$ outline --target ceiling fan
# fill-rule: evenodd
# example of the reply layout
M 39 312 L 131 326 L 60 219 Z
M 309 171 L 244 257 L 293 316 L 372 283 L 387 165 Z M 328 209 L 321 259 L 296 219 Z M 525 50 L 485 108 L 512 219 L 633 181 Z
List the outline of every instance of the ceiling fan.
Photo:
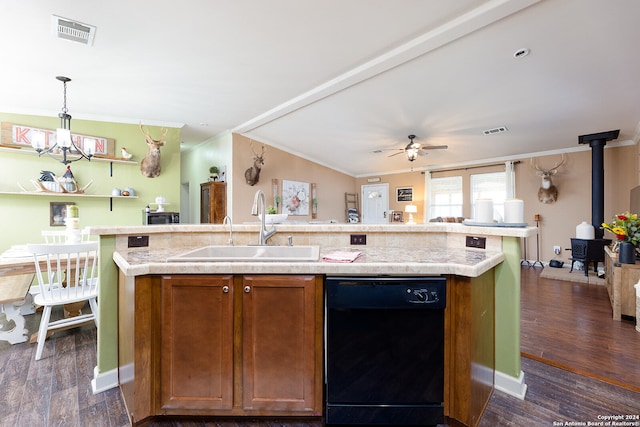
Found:
M 421 144 L 414 142 L 416 135 L 408 135 L 410 142 L 404 148 L 394 149 L 392 150 L 397 150 L 398 152 L 390 155 L 387 157 L 391 157 L 400 154 L 404 152 L 406 155 L 408 160 L 412 162 L 412 161 L 416 160 L 418 156 L 423 156 L 428 154 L 428 150 L 441 149 L 446 149 L 449 147 L 447 145 L 427 146 L 422 146 Z

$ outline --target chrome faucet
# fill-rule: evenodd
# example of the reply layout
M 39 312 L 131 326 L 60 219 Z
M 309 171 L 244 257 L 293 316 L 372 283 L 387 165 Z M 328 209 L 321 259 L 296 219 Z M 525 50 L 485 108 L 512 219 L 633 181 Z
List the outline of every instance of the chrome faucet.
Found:
M 233 236 L 232 221 L 230 216 L 226 215 L 223 220 L 223 226 L 228 223 L 229 225 L 229 237 L 228 244 L 229 246 L 233 246 Z
M 259 234 L 259 245 L 266 245 L 267 240 L 271 237 L 276 233 L 275 227 L 273 224 L 270 230 L 266 230 L 266 200 L 264 192 L 262 190 L 258 190 L 255 194 L 251 215 L 257 215 L 261 212 L 261 224 Z

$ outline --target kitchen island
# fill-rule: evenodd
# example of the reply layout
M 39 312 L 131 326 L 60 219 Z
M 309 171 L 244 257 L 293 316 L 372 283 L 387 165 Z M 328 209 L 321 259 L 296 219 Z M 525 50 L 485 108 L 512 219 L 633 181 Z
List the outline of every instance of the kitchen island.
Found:
M 505 357 L 516 366 L 517 373 L 502 372 L 523 384 L 519 364 L 519 279 L 520 251 L 519 238 L 535 235 L 536 228 L 470 227 L 458 224 L 426 224 L 422 225 L 276 225 L 278 232 L 270 243 L 285 244 L 290 236 L 294 245 L 319 244 L 322 255 L 335 250 L 360 250 L 364 255 L 355 262 L 344 264 L 318 262 L 306 263 L 246 263 L 242 262 L 206 263 L 167 263 L 165 259 L 195 247 L 226 244 L 228 237 L 228 227 L 179 225 L 151 227 L 109 227 L 92 229 L 92 233 L 101 235 L 102 253 L 113 253 L 113 262 L 102 257 L 101 326 L 99 333 L 98 364 L 95 381 L 100 381 L 100 375 L 114 376 L 111 357 L 118 363 L 118 351 L 113 342 L 114 331 L 103 325 L 118 324 L 116 282 L 122 288 L 135 289 L 137 281 L 172 275 L 228 276 L 232 282 L 248 275 L 280 275 L 322 278 L 327 275 L 443 275 L 453 284 L 447 289 L 463 289 L 462 294 L 448 296 L 452 309 L 481 300 L 495 308 L 495 319 L 512 317 L 506 324 L 514 328 L 516 337 L 500 335 L 501 324 L 496 322 L 495 346 L 491 345 L 492 361 L 495 347 L 496 368 L 500 371 L 500 359 Z M 472 403 L 460 398 L 474 389 L 468 374 L 467 378 L 448 376 L 447 414 L 472 426 L 479 409 L 468 408 Z M 257 235 L 257 225 L 234 226 L 234 243 L 252 244 Z M 455 365 L 460 345 L 469 345 L 464 339 L 475 337 L 459 335 L 460 343 L 450 340 L 445 350 L 449 352 L 448 364 Z M 468 236 L 484 239 L 485 249 L 465 248 Z M 366 235 L 366 246 L 349 245 L 349 236 L 354 233 Z M 449 328 L 462 327 L 472 318 L 449 316 Z M 129 248 L 131 239 L 138 239 L 146 236 L 149 246 Z M 486 311 L 478 306 L 468 311 L 468 316 L 480 315 Z M 310 406 L 310 414 L 318 415 L 317 392 L 316 403 Z M 489 302 L 481 296 L 487 292 L 492 295 Z M 466 372 L 456 368 L 449 372 Z M 501 379 L 499 371 L 496 376 L 497 381 Z M 509 341 L 504 345 L 500 339 Z

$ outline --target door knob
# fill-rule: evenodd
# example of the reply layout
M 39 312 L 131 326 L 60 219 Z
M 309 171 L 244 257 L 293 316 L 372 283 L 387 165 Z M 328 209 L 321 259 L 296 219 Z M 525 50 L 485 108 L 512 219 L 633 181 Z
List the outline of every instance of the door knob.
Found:
M 229 286 L 226 285 L 222 287 L 223 294 L 224 293 L 228 293 L 229 291 Z
M 244 287 L 244 291 L 245 293 L 249 293 L 251 289 L 250 286 L 249 287 L 248 285 Z

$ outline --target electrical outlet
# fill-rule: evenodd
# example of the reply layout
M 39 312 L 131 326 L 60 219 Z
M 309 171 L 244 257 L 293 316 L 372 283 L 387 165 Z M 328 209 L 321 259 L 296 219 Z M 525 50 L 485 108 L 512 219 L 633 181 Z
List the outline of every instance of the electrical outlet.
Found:
M 482 249 L 486 249 L 486 237 L 466 236 L 466 247 Z
M 128 246 L 129 248 L 136 247 L 148 247 L 149 245 L 149 237 L 148 235 L 144 235 L 142 236 L 128 236 Z
M 556 255 L 559 255 L 561 252 L 561 246 L 557 246 L 557 245 L 553 247 L 553 250 Z
M 351 234 L 350 237 L 350 244 L 353 245 L 366 245 L 366 235 L 364 234 Z

